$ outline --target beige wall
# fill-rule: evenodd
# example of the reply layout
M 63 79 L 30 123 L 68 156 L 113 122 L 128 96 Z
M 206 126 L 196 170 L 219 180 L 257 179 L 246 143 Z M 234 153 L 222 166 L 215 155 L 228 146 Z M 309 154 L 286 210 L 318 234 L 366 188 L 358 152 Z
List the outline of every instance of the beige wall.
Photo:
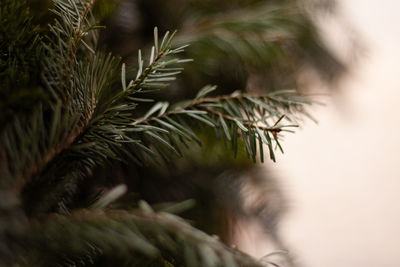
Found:
M 291 211 L 286 217 L 282 226 L 282 234 L 296 256 L 307 267 L 400 267 L 400 1 L 382 1 L 342 0 L 343 13 L 354 26 L 363 36 L 368 48 L 363 59 L 352 68 L 353 74 L 341 84 L 342 96 L 330 99 L 326 97 L 327 107 L 317 108 L 314 113 L 319 121 L 319 126 L 309 122 L 297 133 L 287 137 L 285 142 L 286 152 L 272 168 L 280 178 L 285 192 L 290 197 Z M 337 98 L 345 101 L 338 105 Z M 252 253 L 261 256 L 259 250 Z

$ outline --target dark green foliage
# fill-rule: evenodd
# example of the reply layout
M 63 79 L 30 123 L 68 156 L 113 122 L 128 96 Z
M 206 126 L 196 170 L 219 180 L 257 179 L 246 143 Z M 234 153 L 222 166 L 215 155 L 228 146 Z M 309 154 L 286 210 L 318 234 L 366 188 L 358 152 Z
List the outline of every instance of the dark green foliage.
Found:
M 23 1 L 5 1 L 0 7 L 0 78 L 1 82 L 0 93 L 0 129 L 17 113 L 26 113 L 32 110 L 32 106 L 38 102 L 46 100 L 47 96 L 44 91 L 39 82 L 39 69 L 37 68 L 42 52 L 40 45 L 40 28 L 33 23 L 32 16 Z
M 218 92 L 224 94 L 237 90 L 268 91 L 301 87 L 297 80 L 297 75 L 304 70 L 313 69 L 326 81 L 331 81 L 345 71 L 345 65 L 332 55 L 322 42 L 315 25 L 307 11 L 309 2 L 293 0 L 283 1 L 248 0 L 193 1 L 179 0 L 164 1 L 160 0 L 151 1 L 141 0 L 124 0 L 123 3 L 134 11 L 135 16 L 118 16 L 125 11 L 117 11 L 114 22 L 113 19 L 104 35 L 105 43 L 115 51 L 128 57 L 130 53 L 136 53 L 135 48 L 149 43 L 151 36 L 148 34 L 155 25 L 160 25 L 160 29 L 165 30 L 172 28 L 178 28 L 179 32 L 174 42 L 178 45 L 188 42 L 192 45 L 185 50 L 187 57 L 196 59 L 196 64 L 190 64 L 185 67 L 185 74 L 171 92 L 167 94 L 159 94 L 165 99 L 194 97 L 196 89 L 204 85 L 204 81 L 218 85 Z M 132 24 L 131 32 L 124 31 L 124 24 Z M 135 45 L 127 48 L 123 40 Z M 111 42 L 114 40 L 122 40 L 119 42 Z M 324 11 L 328 17 L 328 12 Z
M 184 220 L 170 213 L 161 212 L 155 213 L 143 202 L 141 211 L 132 210 L 128 212 L 115 210 L 110 212 L 92 211 L 82 211 L 67 216 L 55 216 L 32 227 L 32 233 L 28 236 L 33 245 L 32 256 L 39 255 L 41 257 L 23 259 L 28 263 L 40 266 L 47 266 L 54 262 L 59 262 L 67 265 L 84 264 L 99 266 L 107 266 L 107 259 L 113 259 L 108 264 L 117 264 L 121 266 L 164 266 L 165 261 L 174 266 L 263 266 L 248 256 L 224 246 L 215 238 L 209 236 L 187 224 Z M 99 262 L 99 256 L 104 258 Z
M 45 7 L 52 7 L 52 13 L 46 13 L 35 5 L 37 17 L 33 18 L 25 1 L 3 0 L 0 4 L 0 107 L 2 111 L 0 118 L 0 265 L 43 266 L 198 266 L 263 266 L 259 261 L 222 243 L 231 241 L 224 235 L 222 241 L 197 229 L 222 235 L 230 230 L 200 222 L 193 226 L 172 213 L 187 208 L 189 202 L 171 205 L 171 201 L 185 201 L 194 194 L 185 194 L 185 187 L 201 186 L 205 195 L 214 197 L 198 205 L 211 208 L 216 195 L 226 189 L 219 184 L 219 193 L 209 194 L 208 189 L 222 180 L 233 185 L 224 199 L 234 199 L 230 213 L 257 216 L 276 224 L 259 206 L 246 213 L 241 197 L 233 198 L 243 179 L 236 175 L 221 175 L 221 169 L 212 167 L 213 158 L 199 152 L 212 149 L 222 153 L 228 169 L 233 163 L 226 159 L 226 151 L 242 160 L 247 155 L 253 162 L 264 161 L 264 153 L 274 162 L 277 149 L 283 152 L 281 143 L 282 133 L 292 131 L 302 117 L 309 116 L 305 108 L 313 102 L 293 90 L 273 90 L 267 86 L 253 88 L 248 81 L 256 77 L 280 86 L 285 84 L 262 74 L 276 67 L 287 72 L 290 85 L 294 85 L 293 66 L 304 58 L 311 47 L 319 47 L 317 54 L 322 57 L 330 55 L 319 44 L 312 24 L 292 0 L 277 5 L 262 1 L 234 1 L 231 6 L 224 0 L 213 8 L 213 1 L 180 1 L 182 21 L 195 20 L 192 24 L 177 23 L 171 25 L 184 27 L 181 34 L 167 32 L 160 36 L 157 27 L 152 32 L 152 45 L 139 52 L 134 63 L 127 56 L 126 64 L 98 45 L 100 38 L 98 19 L 112 20 L 112 11 L 119 9 L 116 1 L 64 0 L 43 1 Z M 164 178 L 183 169 L 173 182 L 182 184 L 182 198 L 147 194 L 145 178 L 156 187 L 167 184 Z M 209 177 L 198 175 L 184 182 L 182 177 L 190 176 L 190 166 L 200 162 L 211 171 Z M 178 102 L 172 97 L 164 97 L 174 89 L 188 88 L 187 99 Z M 205 78 L 220 80 L 221 91 L 214 86 L 197 87 Z M 236 71 L 244 75 L 233 88 L 228 81 Z M 156 207 L 166 201 L 157 212 L 140 198 L 148 199 Z M 184 213 L 189 218 L 197 219 L 198 213 L 197 209 Z M 161 12 L 164 2 L 153 1 L 161 7 L 147 12 Z M 219 5 L 227 9 L 228 14 L 218 14 Z M 248 168 L 250 163 L 239 160 L 238 164 Z M 219 213 L 213 221 L 226 219 Z M 136 172 L 137 176 L 126 175 L 129 171 Z M 102 169 L 109 169 L 110 173 L 102 174 Z M 179 57 L 194 57 L 195 63 L 191 60 Z M 290 60 L 300 50 L 300 56 Z M 183 78 L 170 85 L 177 77 Z M 184 67 L 190 70 L 182 74 Z M 104 187 L 114 188 L 108 192 Z M 254 185 L 263 185 L 257 180 Z M 138 5 L 145 6 L 140 0 Z

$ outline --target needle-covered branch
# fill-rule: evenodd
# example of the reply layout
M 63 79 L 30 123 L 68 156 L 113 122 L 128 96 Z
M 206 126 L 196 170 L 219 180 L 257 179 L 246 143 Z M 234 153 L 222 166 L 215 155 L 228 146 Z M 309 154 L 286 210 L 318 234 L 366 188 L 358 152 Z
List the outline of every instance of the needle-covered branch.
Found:
M 70 0 L 66 1 L 54 0 L 54 13 L 57 17 L 49 27 L 49 34 L 43 36 L 38 44 L 44 52 L 41 58 L 41 65 L 35 67 L 41 70 L 41 82 L 48 92 L 49 98 L 48 103 L 37 105 L 29 116 L 15 118 L 1 135 L 3 157 L 7 162 L 7 169 L 12 181 L 20 190 L 33 176 L 38 174 L 58 155 L 70 147 L 82 132 L 91 119 L 97 103 L 96 94 L 110 84 L 112 70 L 116 61 L 111 56 L 105 56 L 100 53 L 93 54 L 95 48 L 91 48 L 90 44 L 94 45 L 97 39 L 95 31 L 96 27 L 91 13 L 95 0 L 78 1 Z M 79 56 L 77 51 L 82 51 Z
M 264 149 L 268 148 L 270 158 L 275 162 L 275 150 L 282 150 L 281 142 L 282 132 L 290 131 L 307 112 L 305 107 L 312 102 L 291 91 L 282 91 L 265 94 L 238 92 L 221 96 L 214 96 L 216 87 L 206 86 L 192 99 L 178 103 L 158 102 L 149 108 L 145 102 L 155 101 L 144 97 L 146 93 L 154 93 L 167 87 L 183 69 L 181 64 L 192 60 L 178 58 L 188 45 L 173 47 L 175 33 L 167 33 L 159 39 L 157 27 L 154 31 L 154 45 L 145 57 L 139 49 L 137 66 L 120 65 L 120 59 L 99 51 L 95 20 L 91 12 L 96 0 L 53 0 L 53 14 L 56 18 L 45 30 L 33 24 L 33 18 L 8 20 L 12 25 L 0 25 L 0 36 L 8 45 L 0 44 L 1 53 L 0 78 L 13 74 L 6 84 L 9 88 L 23 65 L 23 73 L 30 72 L 38 79 L 33 84 L 43 89 L 45 97 L 22 115 L 18 112 L 0 129 L 0 198 L 5 199 L 0 208 L 2 215 L 0 237 L 6 237 L 5 247 L 9 257 L 0 251 L 0 263 L 27 265 L 33 263 L 44 266 L 63 264 L 95 265 L 108 257 L 129 265 L 144 266 L 196 266 L 200 264 L 206 266 L 261 266 L 259 262 L 244 254 L 229 248 L 216 239 L 198 230 L 170 213 L 155 213 L 145 204 L 142 210 L 121 211 L 110 208 L 103 212 L 91 206 L 101 190 L 101 185 L 91 185 L 88 202 L 80 202 L 80 183 L 91 181 L 95 168 L 117 160 L 134 166 L 170 162 L 177 156 L 189 155 L 193 143 L 201 144 L 199 131 L 205 126 L 214 130 L 218 139 L 222 139 L 236 154 L 241 146 L 245 148 L 249 157 L 256 161 L 257 157 L 264 162 Z M 224 57 L 238 57 L 240 51 L 231 54 L 233 48 L 246 48 L 253 58 L 271 42 L 271 47 L 277 46 L 276 32 L 271 31 L 269 36 L 252 34 L 242 35 L 249 28 L 268 28 L 273 24 L 259 24 L 258 20 L 268 16 L 276 24 L 274 16 L 279 17 L 281 11 L 272 9 L 255 17 L 244 17 L 246 21 L 236 21 L 233 15 L 208 27 L 206 23 L 198 36 L 206 43 L 215 37 L 215 45 L 223 49 L 226 40 L 238 38 L 225 52 L 217 55 Z M 22 14 L 28 14 L 25 2 L 6 0 L 0 2 L 1 21 L 5 22 L 11 8 Z M 106 201 L 95 203 L 110 203 L 120 192 L 114 191 Z M 21 41 L 20 36 L 12 37 L 13 32 L 29 38 L 30 42 Z M 23 58 L 33 51 L 39 51 L 40 56 Z M 24 86 L 29 77 L 16 81 Z M 12 70 L 3 72 L 3 66 Z M 72 211 L 83 207 L 84 211 Z M 25 53 L 15 52 L 27 49 Z M 142 104 L 140 111 L 135 108 Z M 245 11 L 254 14 L 255 10 Z
M 294 91 L 282 91 L 263 95 L 240 93 L 236 92 L 231 95 L 214 97 L 205 97 L 204 92 L 210 93 L 216 87 L 206 87 L 200 91 L 196 100 L 174 105 L 171 109 L 166 102 L 156 103 L 146 115 L 131 124 L 137 128 L 133 130 L 136 139 L 148 148 L 144 151 L 152 151 L 165 156 L 164 147 L 180 155 L 182 154 L 178 143 L 184 143 L 196 140 L 195 129 L 196 125 L 189 122 L 193 120 L 214 128 L 218 137 L 230 142 L 233 150 L 237 153 L 239 136 L 244 141 L 248 155 L 255 161 L 258 152 L 263 162 L 263 144 L 267 145 L 271 159 L 275 161 L 274 145 L 283 152 L 279 139 L 280 133 L 284 131 L 293 132 L 289 129 L 297 126 L 296 122 L 302 114 L 306 114 L 306 105 L 311 104 L 309 99 L 297 96 Z M 148 137 L 149 136 L 156 142 L 149 142 Z
M 189 267 L 198 265 L 207 266 L 250 266 L 255 267 L 264 265 L 244 253 L 230 248 L 219 241 L 217 237 L 212 237 L 193 227 L 179 217 L 170 213 L 160 212 L 154 213 L 150 207 L 144 204 L 142 210 L 128 212 L 120 210 L 107 211 L 91 210 L 76 212 L 68 216 L 53 215 L 32 225 L 29 241 L 34 245 L 31 249 L 27 251 L 27 259 L 36 266 L 45 266 L 51 263 L 57 262 L 61 264 L 95 264 L 99 254 L 115 262 L 121 261 L 132 266 L 147 266 L 151 263 L 178 264 Z M 29 258 L 29 255 L 36 255 L 38 251 L 42 254 L 40 258 Z

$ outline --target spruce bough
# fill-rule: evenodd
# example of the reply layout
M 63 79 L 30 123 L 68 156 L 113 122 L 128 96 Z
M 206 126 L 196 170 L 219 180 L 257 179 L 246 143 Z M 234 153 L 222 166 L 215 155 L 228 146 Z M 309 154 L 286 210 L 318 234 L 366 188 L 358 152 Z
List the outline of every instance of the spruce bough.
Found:
M 283 151 L 280 139 L 283 132 L 291 132 L 303 115 L 307 115 L 306 106 L 312 102 L 290 90 L 261 93 L 238 91 L 228 95 L 214 96 L 216 87 L 207 85 L 199 91 L 195 98 L 176 103 L 156 102 L 150 97 L 161 90 L 168 90 L 168 86 L 179 75 L 184 75 L 184 64 L 196 64 L 196 60 L 179 58 L 188 45 L 173 46 L 175 32 L 159 36 L 158 29 L 154 28 L 154 44 L 145 55 L 139 49 L 137 66 L 129 66 L 118 58 L 99 49 L 98 44 L 100 26 L 96 25 L 92 10 L 96 0 L 54 0 L 53 13 L 56 19 L 47 27 L 37 26 L 24 2 L 6 0 L 1 3 L 2 18 L 1 33 L 1 51 L 2 107 L 8 112 L 6 117 L 1 117 L 0 154 L 0 223 L 0 264 L 19 264 L 23 266 L 108 265 L 110 260 L 121 265 L 136 266 L 264 266 L 261 262 L 224 244 L 216 238 L 206 234 L 176 215 L 191 206 L 190 202 L 166 205 L 161 209 L 155 209 L 142 200 L 126 208 L 114 204 L 126 191 L 126 187 L 116 185 L 114 189 L 95 196 L 91 202 L 74 209 L 68 206 L 77 193 L 79 182 L 91 176 L 94 168 L 116 161 L 142 166 L 167 164 L 179 157 L 183 157 L 190 146 L 202 143 L 197 133 L 199 128 L 209 127 L 235 155 L 242 146 L 253 161 L 264 161 L 264 149 L 274 162 L 277 149 Z M 28 110 L 13 104 L 27 100 L 36 99 Z

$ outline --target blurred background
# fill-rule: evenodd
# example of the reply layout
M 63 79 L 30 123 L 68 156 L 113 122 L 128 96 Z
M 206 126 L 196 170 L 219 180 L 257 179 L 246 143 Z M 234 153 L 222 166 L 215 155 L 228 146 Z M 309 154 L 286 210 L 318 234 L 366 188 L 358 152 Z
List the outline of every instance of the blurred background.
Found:
M 279 178 L 282 188 L 289 200 L 289 210 L 282 220 L 281 229 L 282 237 L 301 265 L 311 267 L 331 267 L 335 266 L 350 267 L 361 266 L 365 267 L 380 266 L 391 267 L 400 266 L 400 208 L 399 204 L 400 180 L 400 160 L 398 154 L 400 150 L 399 134 L 400 126 L 399 112 L 400 90 L 400 19 L 398 15 L 400 3 L 394 0 L 379 1 L 343 0 L 338 2 L 338 12 L 356 31 L 365 48 L 363 53 L 355 63 L 350 64 L 348 75 L 341 80 L 336 91 L 329 97 L 319 98 L 328 105 L 312 111 L 318 121 L 318 125 L 308 121 L 296 134 L 287 136 L 285 141 L 286 153 L 278 158 L 278 162 L 267 168 Z M 321 20 L 326 38 L 339 56 L 346 56 L 347 46 L 330 22 Z M 248 241 L 252 233 L 245 238 L 244 246 L 256 256 L 261 256 L 267 252 L 262 240 L 256 244 Z M 319 91 L 320 87 L 316 84 L 315 91 Z

